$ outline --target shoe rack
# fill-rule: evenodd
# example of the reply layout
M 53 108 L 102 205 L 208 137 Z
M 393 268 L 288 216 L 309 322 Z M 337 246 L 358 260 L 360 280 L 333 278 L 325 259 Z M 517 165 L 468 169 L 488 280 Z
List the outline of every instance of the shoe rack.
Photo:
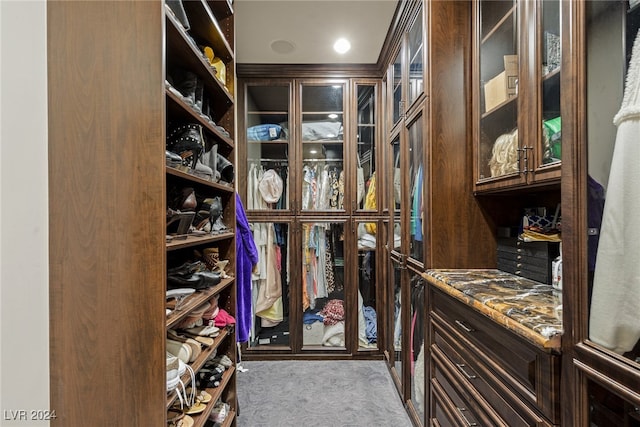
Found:
M 50 377 L 41 384 L 50 390 L 50 406 L 46 408 L 56 412 L 56 423 L 70 427 L 92 425 L 164 426 L 177 413 L 168 411 L 176 403 L 167 392 L 167 333 L 216 296 L 218 307 L 235 317 L 235 191 L 233 183 L 182 167 L 167 166 L 166 143 L 168 125 L 178 121 L 200 125 L 205 138 L 220 156 L 220 168 L 234 164 L 235 95 L 234 20 L 231 4 L 226 1 L 184 0 L 191 27 L 187 31 L 161 1 L 124 0 L 116 2 L 51 2 L 46 5 L 47 55 L 43 67 L 47 67 L 48 157 L 48 200 L 44 201 L 49 217 L 49 326 L 49 355 Z M 235 426 L 237 409 L 235 371 L 236 349 L 234 328 L 220 328 L 219 332 L 189 365 L 195 373 L 202 372 L 213 352 L 231 362 L 216 386 L 208 390 L 211 399 L 202 412 L 190 416 L 195 426 L 206 426 L 218 397 L 230 404 L 223 426 Z M 168 197 L 173 188 L 192 188 L 197 201 L 220 199 L 223 227 L 215 223 L 216 234 L 204 232 L 166 238 Z M 181 308 L 167 313 L 167 271 L 215 248 L 228 276 L 183 298 Z M 182 94 L 171 90 L 166 83 L 167 71 L 179 66 L 196 75 L 207 107 L 197 112 Z M 215 77 L 222 62 L 227 70 L 224 81 Z M 201 44 L 211 47 L 213 64 L 200 48 Z M 181 377 L 187 388 L 192 385 L 190 375 Z M 35 107 L 42 108 L 42 100 L 30 100 Z
M 233 168 L 235 156 L 234 135 L 235 128 L 234 59 L 234 19 L 231 1 L 196 0 L 192 1 L 166 1 L 165 6 L 165 74 L 167 157 L 166 162 L 167 221 L 166 244 L 167 286 L 166 327 L 169 334 L 186 338 L 190 327 L 201 324 L 190 320 L 202 319 L 201 313 L 222 310 L 235 318 L 236 294 L 235 271 L 235 193 Z M 237 401 L 235 373 L 236 341 L 234 324 L 218 325 L 217 321 L 213 333 L 191 338 L 201 345 L 197 355 L 193 354 L 188 363 L 195 376 L 186 371 L 181 378 L 185 390 L 194 386 L 207 397 L 201 404 L 184 405 L 185 416 L 189 416 L 196 426 L 211 425 L 210 414 L 219 411 L 220 402 L 227 403 L 223 426 L 236 425 Z M 172 280 L 171 272 L 195 264 L 209 275 L 213 270 L 220 278 L 212 282 L 197 285 L 194 293 L 172 297 L 181 286 Z M 197 130 L 195 136 L 201 140 L 202 153 L 196 167 L 190 152 L 172 151 L 174 130 L 186 124 Z M 233 362 L 213 381 L 207 381 L 209 374 L 223 355 Z M 177 393 L 168 391 L 166 405 L 168 421 L 180 405 Z M 173 225 L 174 216 L 193 212 L 187 233 L 183 224 Z M 221 201 L 221 216 L 214 218 L 212 200 Z M 201 326 L 207 327 L 208 319 L 204 319 Z

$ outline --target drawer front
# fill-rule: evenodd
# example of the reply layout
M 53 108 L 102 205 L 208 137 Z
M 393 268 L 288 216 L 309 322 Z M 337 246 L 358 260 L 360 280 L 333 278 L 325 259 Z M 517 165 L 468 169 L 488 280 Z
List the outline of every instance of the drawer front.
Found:
M 546 284 L 551 284 L 551 270 L 550 266 L 540 268 L 534 265 L 529 265 L 516 261 L 506 261 L 499 258 L 497 261 L 497 268 L 502 271 L 510 273 Z
M 485 413 L 481 408 L 481 404 L 472 397 L 471 390 L 463 388 L 457 381 L 455 377 L 443 362 L 442 356 L 432 353 L 432 376 L 431 380 L 432 388 L 432 393 L 439 391 L 442 408 L 441 414 L 446 415 L 443 419 L 448 419 L 455 425 L 466 427 L 477 426 L 492 426 L 496 425 Z
M 432 315 L 456 342 L 471 353 L 515 392 L 517 396 L 541 410 L 542 414 L 553 423 L 559 423 L 559 389 L 560 361 L 559 356 L 544 352 L 477 311 L 437 289 L 431 286 L 431 299 Z
M 547 258 L 552 257 L 552 259 L 559 255 L 559 244 L 555 242 L 524 242 L 516 238 L 509 238 L 507 239 L 498 239 L 497 244 L 497 250 L 507 252 L 515 252 L 528 257 Z
M 431 389 L 431 409 L 430 413 L 431 417 L 430 425 L 436 427 L 457 427 L 458 425 L 454 420 L 453 412 L 455 409 L 451 401 L 447 399 L 442 389 L 436 381 L 433 381 Z
M 546 272 L 551 265 L 551 261 L 546 259 L 540 258 L 526 258 L 521 255 L 517 254 L 507 254 L 499 251 L 497 259 L 498 263 L 502 263 L 506 265 L 511 265 L 515 268 L 525 268 L 534 271 Z
M 499 421 L 511 427 L 521 427 L 549 425 L 543 417 L 538 414 L 512 392 L 479 361 L 472 355 L 467 353 L 465 349 L 455 344 L 454 340 L 434 321 L 432 321 L 433 352 L 439 351 L 443 354 L 451 370 L 457 374 L 459 382 L 463 383 L 466 387 L 475 389 L 487 403 L 500 417 Z

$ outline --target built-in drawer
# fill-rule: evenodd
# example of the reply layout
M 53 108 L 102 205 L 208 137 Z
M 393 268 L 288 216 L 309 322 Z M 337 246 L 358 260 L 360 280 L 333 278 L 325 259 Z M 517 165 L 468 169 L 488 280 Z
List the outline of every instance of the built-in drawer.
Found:
M 452 402 L 448 398 L 442 388 L 434 379 L 431 383 L 430 401 L 431 403 L 430 417 L 430 425 L 433 427 L 457 427 L 457 424 L 455 420 L 454 411 L 457 411 Z
M 431 316 L 460 346 L 472 354 L 519 397 L 539 409 L 542 414 L 554 424 L 559 423 L 559 393 L 560 359 L 559 355 L 546 352 L 512 332 L 481 313 L 432 286 L 430 292 Z
M 551 426 L 546 420 L 517 396 L 472 354 L 467 353 L 464 348 L 457 345 L 455 341 L 438 323 L 436 319 L 431 320 L 432 353 L 441 353 L 452 372 L 458 376 L 458 381 L 466 388 L 474 388 L 499 417 L 496 421 L 497 424 L 504 424 L 510 427 L 543 426 Z
M 463 388 L 455 376 L 447 366 L 444 356 L 440 353 L 434 354 L 432 351 L 431 360 L 431 368 L 432 375 L 431 379 L 432 397 L 434 391 L 439 392 L 441 409 L 440 414 L 435 415 L 441 423 L 448 419 L 449 423 L 443 425 L 472 426 L 490 426 L 497 425 L 486 414 L 481 406 L 473 396 L 473 390 Z M 434 418 L 434 413 L 430 415 Z
M 497 240 L 497 268 L 503 271 L 551 285 L 551 262 L 559 255 L 559 243 L 555 242 L 526 242 L 522 241 L 517 238 L 502 238 Z

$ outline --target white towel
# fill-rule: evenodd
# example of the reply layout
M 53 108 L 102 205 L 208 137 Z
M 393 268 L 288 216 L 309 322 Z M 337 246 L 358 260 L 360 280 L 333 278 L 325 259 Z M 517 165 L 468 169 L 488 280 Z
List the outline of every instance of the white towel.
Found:
M 620 354 L 630 351 L 640 338 L 640 224 L 637 220 L 640 215 L 640 31 L 635 39 L 621 108 L 614 118 L 614 124 L 618 127 L 613 155 L 597 255 L 593 289 L 589 335 L 591 340 Z

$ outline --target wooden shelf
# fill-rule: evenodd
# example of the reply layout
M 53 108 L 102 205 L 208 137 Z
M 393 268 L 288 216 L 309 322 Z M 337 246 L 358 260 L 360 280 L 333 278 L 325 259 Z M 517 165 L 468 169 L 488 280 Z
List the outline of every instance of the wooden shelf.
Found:
M 234 278 L 224 278 L 219 284 L 205 290 L 198 291 L 187 297 L 182 306 L 177 310 L 173 310 L 171 314 L 167 318 L 167 329 L 170 329 L 174 327 L 189 314 L 189 312 L 205 303 L 214 296 L 220 293 L 234 282 Z
M 235 188 L 231 185 L 222 184 L 204 179 L 189 173 L 177 169 L 166 165 L 166 173 L 189 181 L 214 188 L 224 192 L 233 193 L 235 192 Z
M 202 245 L 214 242 L 224 240 L 231 239 L 236 236 L 232 230 L 231 231 L 215 235 L 197 236 L 187 235 L 187 239 L 175 239 L 170 242 L 166 242 L 166 250 L 169 251 L 186 248 L 189 247 Z
M 202 78 L 205 86 L 205 91 L 213 95 L 216 101 L 211 106 L 214 112 L 213 120 L 217 122 L 218 119 L 226 114 L 230 106 L 234 104 L 233 96 L 225 86 L 219 81 L 215 75 L 215 69 L 210 66 L 208 62 L 189 36 L 183 31 L 181 25 L 177 22 L 175 17 L 170 13 L 166 11 L 167 45 L 167 54 L 168 64 L 176 64 L 195 73 Z
M 225 144 L 229 150 L 234 148 L 234 143 L 233 139 L 225 135 L 219 130 L 211 125 L 208 121 L 202 118 L 198 112 L 189 105 L 180 97 L 167 88 L 166 90 L 167 110 L 170 112 L 172 117 L 180 117 L 186 121 L 196 121 L 204 127 L 217 141 Z
M 205 364 L 213 352 L 219 348 L 224 339 L 230 335 L 227 329 L 221 329 L 219 335 L 214 338 L 214 345 L 204 348 L 201 353 L 195 361 L 188 365 L 197 373 Z M 167 398 L 167 410 L 177 401 L 177 393 L 171 393 Z M 185 388 L 191 384 L 191 378 L 189 373 L 185 372 L 181 378 Z M 234 369 L 234 366 L 225 371 L 225 375 L 229 371 Z
M 207 388 L 204 390 L 212 396 L 211 402 L 207 403 L 206 408 L 202 413 L 191 416 L 195 419 L 194 427 L 199 427 L 204 426 L 216 403 L 221 397 L 225 389 L 232 378 L 235 367 L 232 366 L 224 372 L 219 386 L 215 388 Z M 230 413 L 225 420 L 225 425 L 228 418 L 233 419 Z M 235 412 L 232 413 L 235 417 Z

